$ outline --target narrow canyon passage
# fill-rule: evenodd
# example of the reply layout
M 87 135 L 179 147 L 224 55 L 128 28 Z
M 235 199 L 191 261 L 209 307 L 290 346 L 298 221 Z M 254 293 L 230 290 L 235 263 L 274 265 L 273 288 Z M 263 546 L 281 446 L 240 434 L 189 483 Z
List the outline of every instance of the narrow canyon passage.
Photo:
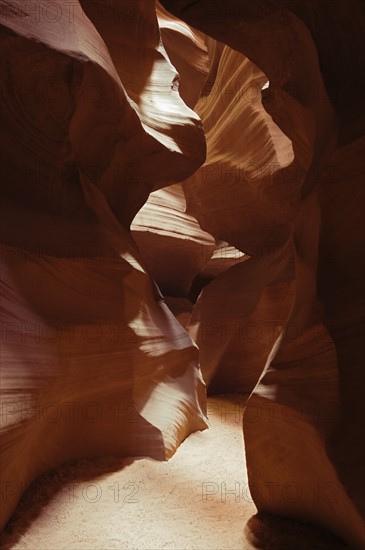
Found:
M 113 549 L 280 550 L 350 548 L 363 550 L 365 543 L 365 69 L 365 5 L 363 0 L 47 0 L 0 0 L 0 291 L 0 514 L 1 544 L 5 550 Z

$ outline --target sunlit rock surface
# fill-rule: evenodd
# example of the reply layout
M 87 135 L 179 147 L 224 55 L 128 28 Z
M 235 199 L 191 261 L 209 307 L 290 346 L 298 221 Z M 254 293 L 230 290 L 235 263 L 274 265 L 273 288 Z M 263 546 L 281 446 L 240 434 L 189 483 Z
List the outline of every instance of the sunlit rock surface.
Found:
M 160 3 L 156 0 L 156 11 L 163 44 L 168 54 L 169 58 L 179 74 L 179 94 L 184 101 L 189 107 L 194 108 L 200 96 L 202 88 L 207 76 L 209 68 L 209 59 L 205 42 L 205 35 L 195 29 L 190 28 L 185 22 L 166 11 Z
M 165 296 L 187 297 L 191 288 L 193 280 L 207 265 L 215 249 L 215 240 L 211 235 L 201 229 L 197 221 L 193 216 L 186 213 L 186 201 L 181 185 L 177 184 L 151 193 L 150 197 L 134 219 L 131 228 L 132 235 L 138 246 L 149 272 Z
M 108 1 L 58 2 L 20 3 L 0 1 L 2 64 L 2 286 L 2 485 L 5 489 L 2 523 L 8 518 L 27 484 L 41 473 L 69 459 L 111 454 L 168 458 L 191 432 L 205 428 L 205 382 L 210 393 L 239 392 L 245 405 L 243 428 L 250 491 L 258 510 L 319 524 L 359 549 L 365 545 L 364 510 L 364 220 L 364 6 L 359 0 L 320 2 L 301 0 L 212 2 L 179 0 L 120 2 Z
M 246 248 L 251 242 L 268 243 L 260 234 L 266 215 L 253 217 L 258 205 L 254 203 L 241 223 L 234 223 L 230 208 L 231 192 L 215 200 L 223 215 L 211 216 L 212 208 L 203 208 L 199 220 L 203 228 L 250 254 L 251 259 L 241 265 L 248 270 L 253 258 L 258 257 L 257 265 L 251 267 L 252 275 L 240 276 L 241 295 L 252 299 L 270 280 L 287 258 L 292 265 L 294 287 L 290 312 L 279 336 L 266 359 L 264 371 L 247 404 L 243 423 L 249 479 L 257 509 L 318 522 L 332 530 L 357 547 L 362 547 L 365 542 L 363 476 L 364 452 L 364 377 L 363 373 L 364 349 L 360 341 L 364 325 L 363 297 L 364 253 L 359 241 L 363 239 L 363 162 L 359 153 L 363 148 L 364 113 L 362 100 L 355 90 L 364 83 L 363 71 L 358 81 L 359 65 L 364 63 L 363 48 L 359 58 L 357 51 L 364 29 L 364 12 L 362 3 L 354 1 L 345 6 L 340 2 L 323 5 L 306 2 L 252 3 L 227 1 L 224 6 L 212 4 L 207 17 L 206 2 L 164 1 L 164 5 L 189 23 L 248 56 L 265 74 L 270 84 L 263 93 L 263 104 L 277 126 L 292 142 L 294 158 L 292 166 L 297 174 L 283 195 L 279 182 L 273 188 L 278 206 L 270 210 L 265 189 L 258 201 L 264 212 L 273 219 L 271 240 L 275 249 L 264 268 L 262 261 L 265 255 Z M 186 192 L 197 196 L 202 185 L 198 178 L 198 185 L 189 184 Z M 250 197 L 252 189 L 242 186 L 242 197 Z M 208 162 L 210 157 L 209 132 L 201 115 L 207 132 Z M 213 181 L 213 195 L 223 187 Z M 248 306 L 246 301 L 240 312 L 245 318 Z M 291 188 L 296 201 L 291 202 L 287 194 Z M 291 212 L 281 210 L 285 205 L 294 207 Z M 192 212 L 198 211 L 197 201 L 193 201 Z M 260 140 L 260 152 L 268 150 Z M 237 199 L 237 210 L 245 203 Z M 290 482 L 294 492 L 287 493 Z M 214 67 L 217 79 L 219 67 Z
M 183 103 L 174 84 L 178 76 L 162 45 L 153 3 L 73 2 L 25 3 L 1 2 L 2 157 L 2 263 L 1 434 L 1 526 L 6 521 L 29 482 L 44 471 L 69 459 L 111 454 L 168 458 L 190 432 L 205 428 L 204 409 L 205 392 L 198 365 L 198 349 L 164 303 L 129 232 L 128 226 L 153 189 L 185 178 L 204 161 L 205 139 L 198 116 Z
M 224 262 L 225 251 L 221 250 L 221 261 L 210 262 L 212 283 L 205 287 L 199 297 L 189 324 L 189 332 L 199 346 L 202 372 L 210 390 L 216 392 L 239 390 L 247 394 L 253 389 L 265 365 L 267 357 L 285 321 L 291 305 L 290 290 L 293 277 L 293 264 L 290 257 L 290 229 L 286 229 L 293 218 L 299 198 L 300 179 L 296 182 L 297 171 L 293 168 L 293 150 L 291 142 L 272 121 L 261 104 L 261 89 L 267 81 L 265 75 L 243 55 L 208 38 L 211 68 L 201 98 L 195 107 L 202 119 L 207 139 L 207 159 L 202 168 L 183 184 L 188 210 L 196 216 L 203 228 L 219 239 L 224 239 L 234 244 Z M 200 277 L 210 274 L 208 265 Z M 277 255 L 278 246 L 281 252 Z

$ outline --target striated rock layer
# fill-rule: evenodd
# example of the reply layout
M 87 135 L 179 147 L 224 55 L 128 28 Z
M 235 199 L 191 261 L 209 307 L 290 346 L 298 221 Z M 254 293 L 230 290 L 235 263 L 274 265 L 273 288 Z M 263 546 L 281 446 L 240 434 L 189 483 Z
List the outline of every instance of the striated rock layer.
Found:
M 261 89 L 267 80 L 264 74 L 243 55 L 211 39 L 207 39 L 211 68 L 201 98 L 195 108 L 202 118 L 207 138 L 207 158 L 204 166 L 183 184 L 188 210 L 196 216 L 202 227 L 221 239 L 225 239 L 236 246 L 236 262 L 224 262 L 215 275 L 216 279 L 204 289 L 199 298 L 189 324 L 189 331 L 199 346 L 202 372 L 211 392 L 234 391 L 251 392 L 262 371 L 269 353 L 285 321 L 292 302 L 291 283 L 293 279 L 293 264 L 290 253 L 291 237 L 285 226 L 293 218 L 299 198 L 299 183 L 292 179 L 297 173 L 293 168 L 293 149 L 290 141 L 273 122 L 261 105 Z M 306 159 L 302 153 L 301 162 L 305 165 Z M 276 258 L 278 246 L 281 254 Z M 278 239 L 284 239 L 282 246 Z
M 2 336 L 1 359 L 1 527 L 5 523 L 27 485 L 42 472 L 69 459 L 109 454 L 168 458 L 190 432 L 206 428 L 204 410 L 205 392 L 198 365 L 198 349 L 166 306 L 128 231 L 129 224 L 153 190 L 187 177 L 205 160 L 205 139 L 198 116 L 185 105 L 177 92 L 177 74 L 162 45 L 154 6 L 152 2 L 117 3 L 103 0 L 99 2 L 40 2 L 18 4 L 1 0 L 1 154 L 3 165 L 1 235 Z
M 213 254 L 215 247 L 215 239 L 209 234 L 201 230 L 197 221 L 194 217 L 186 213 L 186 201 L 181 185 L 177 184 L 151 193 L 148 200 L 136 216 L 131 225 L 131 233 L 150 273 L 164 295 L 179 297 L 187 297 L 194 279 L 205 267 Z
M 250 489 L 258 510 L 317 522 L 360 549 L 364 544 L 364 324 L 364 133 L 363 84 L 365 16 L 361 0 L 321 2 L 302 0 L 205 2 L 181 0 L 119 2 L 114 0 L 13 2 L 0 0 L 2 209 L 1 226 L 2 345 L 1 352 L 1 526 L 6 522 L 26 486 L 40 473 L 67 460 L 109 454 L 168 458 L 191 431 L 205 429 L 205 388 L 198 363 L 211 392 L 238 391 L 247 395 L 243 424 Z
M 179 74 L 179 94 L 184 101 L 189 107 L 194 108 L 199 98 L 209 70 L 209 58 L 205 42 L 205 35 L 196 30 L 191 29 L 187 24 L 180 19 L 175 17 L 164 9 L 160 2 L 156 1 L 156 11 L 163 44 L 168 54 L 169 58 Z
M 234 315 L 247 319 L 255 304 L 279 274 L 287 273 L 289 259 L 293 273 L 293 292 L 288 317 L 262 368 L 262 374 L 247 403 L 243 423 L 250 487 L 258 509 L 320 523 L 360 549 L 365 542 L 363 475 L 364 453 L 364 360 L 363 333 L 364 321 L 363 184 L 363 138 L 364 132 L 363 83 L 364 51 L 360 44 L 365 28 L 364 5 L 360 1 L 322 3 L 299 1 L 213 3 L 163 0 L 163 5 L 185 21 L 244 54 L 264 72 L 270 85 L 262 91 L 262 101 L 266 111 L 292 144 L 293 161 L 288 158 L 274 171 L 272 187 L 265 185 L 265 174 L 248 184 L 212 176 L 208 163 L 205 198 L 209 196 L 209 206 L 202 199 L 203 180 L 186 185 L 187 201 L 204 229 L 249 254 L 251 259 L 227 272 L 229 289 L 236 283 L 236 296 L 243 296 L 240 308 L 232 298 Z M 213 310 L 219 319 L 217 302 L 226 320 L 231 319 L 230 307 L 223 298 L 223 285 L 205 299 L 203 290 L 200 308 L 203 312 Z M 207 134 L 209 164 L 209 133 L 216 123 L 216 133 L 221 139 L 222 125 L 231 126 L 231 143 L 237 135 L 238 118 L 243 111 L 241 106 L 235 118 L 215 119 L 212 126 L 203 121 Z M 263 129 L 250 155 L 252 159 L 269 151 Z M 252 242 L 260 245 L 273 243 L 273 252 L 268 256 L 251 247 Z M 284 176 L 291 171 L 295 174 L 289 186 Z M 227 160 L 224 154 L 216 161 L 222 165 Z M 213 68 L 219 78 L 219 65 L 216 61 Z M 223 55 L 225 50 L 218 46 L 217 55 Z M 242 149 L 242 158 L 246 158 L 247 150 Z M 269 155 L 263 164 L 272 162 Z M 258 128 L 258 120 L 251 127 Z

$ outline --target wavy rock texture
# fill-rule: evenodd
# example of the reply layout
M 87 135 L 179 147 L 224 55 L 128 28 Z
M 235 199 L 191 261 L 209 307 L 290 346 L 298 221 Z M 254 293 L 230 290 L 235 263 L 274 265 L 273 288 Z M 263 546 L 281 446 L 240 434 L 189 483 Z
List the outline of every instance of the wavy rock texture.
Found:
M 364 415 L 363 368 L 364 351 L 359 339 L 364 325 L 363 296 L 364 257 L 360 243 L 363 233 L 363 186 L 359 183 L 363 168 L 359 153 L 363 148 L 364 119 L 362 98 L 364 53 L 357 54 L 364 29 L 364 5 L 356 0 L 347 3 L 277 2 L 236 2 L 214 3 L 163 0 L 164 6 L 185 21 L 244 54 L 264 72 L 270 85 L 262 94 L 265 109 L 292 144 L 294 159 L 285 157 L 273 174 L 273 186 L 265 184 L 265 174 L 256 180 L 254 189 L 244 181 L 239 186 L 232 176 L 225 179 L 210 173 L 228 160 L 226 155 L 238 133 L 238 118 L 224 116 L 216 130 L 222 144 L 222 126 L 228 125 L 226 141 L 231 140 L 220 159 L 213 156 L 219 146 L 215 145 L 214 127 L 219 118 L 208 124 L 199 108 L 207 134 L 208 150 L 206 178 L 200 173 L 185 185 L 188 205 L 206 230 L 250 255 L 252 259 L 226 272 L 227 285 L 219 284 L 220 276 L 203 293 L 198 305 L 198 343 L 210 310 L 223 311 L 223 319 L 231 319 L 230 305 L 234 303 L 233 313 L 245 320 L 279 274 L 287 281 L 293 276 L 293 288 L 287 320 L 268 356 L 259 380 L 247 403 L 243 423 L 250 487 L 258 509 L 317 522 L 338 534 L 354 546 L 362 548 L 365 541 L 363 486 L 362 480 Z M 262 164 L 272 163 L 264 128 L 256 134 L 256 147 L 242 149 L 242 159 L 251 157 L 256 168 L 258 155 L 267 155 Z M 237 301 L 222 299 L 229 284 L 229 292 L 235 282 Z M 274 243 L 272 254 L 260 252 L 263 244 Z M 256 114 L 252 129 L 262 126 L 263 116 Z M 216 81 L 219 77 L 220 62 L 213 63 Z M 293 169 L 292 186 L 284 184 Z M 215 55 L 223 57 L 225 49 L 219 46 Z M 241 106 L 242 122 L 249 123 Z M 294 272 L 288 275 L 288 262 Z M 214 116 L 226 111 L 219 109 Z
M 209 59 L 205 42 L 205 38 L 204 34 L 192 29 L 184 22 L 165 10 L 157 0 L 156 5 L 156 12 L 161 33 L 161 37 L 165 48 L 172 63 L 179 73 L 179 94 L 184 101 L 189 107 L 194 108 L 199 98 L 209 70 Z
M 211 392 L 239 391 L 247 396 L 243 424 L 250 489 L 258 510 L 319 523 L 359 549 L 365 544 L 364 511 L 364 315 L 363 192 L 364 112 L 363 108 L 365 15 L 361 0 L 321 2 L 302 0 L 205 2 L 181 0 L 119 2 L 115 0 L 11 2 L 0 0 L 1 50 L 2 258 L 1 440 L 2 526 L 7 520 L 27 485 L 39 474 L 67 460 L 101 455 L 148 456 L 166 460 L 192 431 L 205 429 L 205 389 L 198 363 Z M 229 251 L 227 262 L 221 258 L 225 247 Z
M 19 4 L 1 1 L 2 156 L 4 176 L 2 186 L 2 328 L 1 385 L 2 413 L 1 442 L 2 526 L 6 521 L 28 483 L 42 472 L 69 459 L 109 454 L 136 456 L 142 454 L 165 460 L 190 432 L 206 428 L 204 412 L 205 391 L 198 367 L 198 350 L 166 306 L 156 286 L 147 273 L 127 227 L 152 190 L 190 175 L 204 160 L 205 142 L 198 116 L 182 102 L 176 88 L 177 75 L 162 46 L 153 3 L 75 2 L 39 2 Z
M 135 217 L 131 226 L 132 235 L 138 246 L 147 268 L 165 296 L 186 298 L 189 294 L 195 276 L 199 274 L 210 260 L 215 248 L 215 239 L 209 234 L 201 230 L 196 219 L 186 212 L 186 199 L 180 184 L 176 184 L 151 193 L 147 201 Z M 203 35 L 191 29 L 187 24 L 171 15 L 157 1 L 156 10 L 162 40 L 170 59 L 179 72 L 179 94 L 188 106 L 194 107 L 199 98 L 209 70 L 208 54 Z M 184 311 L 191 310 L 191 306 L 187 307 L 186 301 L 180 301 Z M 175 298 L 170 304 L 174 311 L 177 303 Z M 176 307 L 176 314 L 180 313 L 180 307 Z
M 202 97 L 195 108 L 203 120 L 207 138 L 207 158 L 204 166 L 183 184 L 189 210 L 196 216 L 202 226 L 217 237 L 234 243 L 239 249 L 231 248 L 238 261 L 221 263 L 222 270 L 215 273 L 216 280 L 205 288 L 199 298 L 189 325 L 189 331 L 199 346 L 202 371 L 211 391 L 241 391 L 246 394 L 253 389 L 265 365 L 267 357 L 286 319 L 291 303 L 290 283 L 293 278 L 292 260 L 290 254 L 289 231 L 284 229 L 293 217 L 298 200 L 300 181 L 292 181 L 298 173 L 294 164 L 291 142 L 273 123 L 261 104 L 261 88 L 267 80 L 264 74 L 243 55 L 212 40 L 208 40 L 211 68 Z M 280 246 L 280 238 L 284 239 L 285 246 Z M 277 255 L 277 246 L 282 256 Z
M 187 297 L 194 279 L 204 268 L 213 254 L 215 247 L 215 240 L 211 235 L 201 230 L 198 223 L 194 217 L 186 213 L 186 200 L 180 184 L 174 185 L 151 193 L 148 200 L 134 219 L 131 228 L 132 235 L 138 246 L 145 263 L 152 277 L 156 281 L 164 296 Z

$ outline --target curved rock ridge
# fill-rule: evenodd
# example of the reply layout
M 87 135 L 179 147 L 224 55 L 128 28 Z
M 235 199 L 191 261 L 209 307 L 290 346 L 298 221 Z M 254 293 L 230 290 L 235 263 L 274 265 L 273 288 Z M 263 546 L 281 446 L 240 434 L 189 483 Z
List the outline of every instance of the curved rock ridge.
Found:
M 1 155 L 3 163 L 1 240 L 2 334 L 1 359 L 1 473 L 2 499 L 0 525 L 4 525 L 26 487 L 39 474 L 67 460 L 111 454 L 167 459 L 192 431 L 205 429 L 205 387 L 198 368 L 198 349 L 164 303 L 129 232 L 129 224 L 154 188 L 186 178 L 204 161 L 205 139 L 198 116 L 182 102 L 175 85 L 177 74 L 163 48 L 152 2 L 53 2 L 18 3 L 1 1 L 1 140 Z
M 168 459 L 191 432 L 206 428 L 206 383 L 211 393 L 240 392 L 244 403 L 243 430 L 250 490 L 258 511 L 319 523 L 359 550 L 365 543 L 365 475 L 364 282 L 365 278 L 364 223 L 364 63 L 365 8 L 362 0 L 346 1 L 272 0 L 208 2 L 201 0 L 130 1 L 102 0 L 13 2 L 0 0 L 1 74 L 1 302 L 1 527 L 7 521 L 26 487 L 39 474 L 68 460 L 106 455 L 139 456 Z
M 298 164 L 307 165 L 310 154 L 309 143 L 304 142 L 302 155 L 299 162 L 294 157 L 292 143 L 274 123 L 261 104 L 261 90 L 267 81 L 266 76 L 243 55 L 207 37 L 211 69 L 196 109 L 202 119 L 207 138 L 207 159 L 202 168 L 183 184 L 189 209 L 216 238 L 224 238 L 235 244 L 240 250 L 231 245 L 232 262 L 221 262 L 216 272 L 217 279 L 202 291 L 190 321 L 189 332 L 198 344 L 203 375 L 212 392 L 232 391 L 237 390 L 247 394 L 253 389 L 265 365 L 267 357 L 284 324 L 293 300 L 292 282 L 294 275 L 291 253 L 290 227 L 300 198 L 300 185 L 305 173 L 303 167 L 298 178 Z M 281 245 L 280 239 L 284 239 L 285 247 Z M 277 256 L 277 247 L 282 255 Z M 199 276 L 204 279 L 204 271 Z
M 203 85 L 209 71 L 209 59 L 205 42 L 205 35 L 190 27 L 180 19 L 176 18 L 166 11 L 160 3 L 156 0 L 156 11 L 162 40 L 165 48 L 172 63 L 179 73 L 179 93 L 181 97 L 189 107 L 194 108 L 200 96 Z
M 364 3 L 353 0 L 346 5 L 338 1 L 323 4 L 311 2 L 236 2 L 214 3 L 163 0 L 164 6 L 193 26 L 244 54 L 264 72 L 270 85 L 262 91 L 262 102 L 271 118 L 292 143 L 295 164 L 286 166 L 298 169 L 291 188 L 278 186 L 270 208 L 265 191 L 259 196 L 260 214 L 256 203 L 246 208 L 246 216 L 235 216 L 235 212 L 246 204 L 251 189 L 241 195 L 224 179 L 224 199 L 221 185 L 207 177 L 205 197 L 215 196 L 216 211 L 202 200 L 202 176 L 194 176 L 185 186 L 188 205 L 203 227 L 215 237 L 224 239 L 250 255 L 251 259 L 225 273 L 231 288 L 236 275 L 237 296 L 242 296 L 242 306 L 223 300 L 225 285 L 213 296 L 214 285 L 218 285 L 221 275 L 204 289 L 196 307 L 215 310 L 218 320 L 233 317 L 230 308 L 245 319 L 271 283 L 284 274 L 291 268 L 293 283 L 287 318 L 276 341 L 269 351 L 264 369 L 246 404 L 243 425 L 250 489 L 259 510 L 317 522 L 343 538 L 354 547 L 363 548 L 365 540 L 363 477 L 364 389 L 363 374 L 364 350 L 360 340 L 364 333 L 364 256 L 359 240 L 363 234 L 363 186 L 359 184 L 365 170 L 359 154 L 363 147 L 364 124 L 363 105 L 358 95 L 356 77 L 360 63 L 364 64 L 364 52 L 355 54 L 365 26 Z M 274 252 L 269 256 L 249 248 L 251 242 L 263 244 L 274 243 Z M 197 107 L 207 133 L 208 167 L 210 156 L 210 127 L 213 133 L 217 118 L 207 127 L 204 115 Z M 242 107 L 234 123 L 224 117 L 223 124 L 234 126 L 243 111 Z M 266 238 L 270 224 L 277 232 Z M 215 64 L 216 80 L 219 74 L 219 64 Z M 222 122 L 216 132 L 216 140 L 222 129 Z M 249 265 L 256 256 L 258 266 Z M 250 274 L 239 277 L 245 269 Z
M 166 296 L 187 297 L 195 276 L 202 271 L 215 250 L 215 241 L 212 236 L 201 230 L 195 218 L 185 212 L 186 206 L 185 198 L 181 185 L 176 184 L 151 193 L 148 200 L 134 219 L 131 226 L 131 233 L 138 246 L 146 266 L 162 292 Z
M 11 196 L 22 195 L 23 201 L 60 211 L 60 203 L 68 211 L 78 207 L 71 205 L 79 199 L 78 183 L 84 176 L 101 188 L 117 218 L 127 227 L 152 190 L 185 178 L 201 165 L 205 155 L 204 136 L 198 116 L 181 101 L 176 84 L 178 76 L 162 45 L 153 3 L 140 1 L 135 3 L 97 2 L 73 2 L 70 15 L 70 3 L 59 0 L 53 4 L 51 11 L 44 0 L 23 6 L 17 11 L 13 3 L 2 1 L 3 93 L 5 97 L 4 113 L 7 131 L 11 134 L 4 141 L 7 163 L 7 191 Z M 28 173 L 28 196 L 21 188 L 20 166 Z M 52 186 L 53 205 L 42 192 Z M 60 202 L 67 190 L 70 197 Z M 14 57 L 19 61 L 15 64 L 9 61 Z M 23 157 L 22 164 L 16 160 Z
M 202 119 L 207 138 L 207 159 L 202 168 L 183 184 L 188 210 L 196 216 L 202 226 L 216 237 L 233 243 L 236 257 L 241 253 L 246 262 L 234 268 L 228 262 L 224 263 L 217 279 L 202 291 L 187 328 L 200 349 L 200 362 L 204 378 L 211 392 L 241 391 L 248 394 L 255 385 L 264 367 L 270 350 L 284 323 L 291 306 L 293 296 L 291 282 L 294 276 L 290 254 L 291 241 L 285 242 L 291 229 L 282 229 L 285 223 L 290 224 L 295 214 L 300 194 L 300 184 L 306 168 L 298 169 L 298 164 L 308 165 L 310 153 L 309 143 L 303 142 L 300 160 L 294 159 L 292 143 L 267 114 L 261 103 L 261 90 L 267 82 L 267 77 L 243 55 L 207 37 L 206 41 L 210 58 L 210 71 L 196 109 Z M 278 247 L 283 257 L 273 259 Z M 279 242 L 284 237 L 285 249 Z
M 213 278 L 227 269 L 243 261 L 247 261 L 250 257 L 224 241 L 217 241 L 215 249 L 212 256 L 207 265 L 202 272 L 202 276 L 209 278 Z
M 189 293 L 189 297 L 192 302 L 195 303 L 201 292 L 204 287 L 220 274 L 237 264 L 248 260 L 249 256 L 238 250 L 233 246 L 226 242 L 221 240 L 217 240 L 213 254 L 208 262 L 201 272 L 196 276 L 193 282 Z
M 291 141 L 279 130 L 261 104 L 261 89 L 267 81 L 266 76 L 244 56 L 226 46 L 219 48 L 215 46 L 213 41 L 207 39 L 210 56 L 211 71 L 207 78 L 204 90 L 210 89 L 208 95 L 203 95 L 195 107 L 202 119 L 207 141 L 207 158 L 204 166 L 182 185 L 187 198 L 187 210 L 197 218 L 202 228 L 220 239 L 228 242 L 243 252 L 251 255 L 277 224 L 282 224 L 283 216 L 293 215 L 295 202 L 298 192 L 293 182 L 298 172 L 292 169 L 293 153 Z

